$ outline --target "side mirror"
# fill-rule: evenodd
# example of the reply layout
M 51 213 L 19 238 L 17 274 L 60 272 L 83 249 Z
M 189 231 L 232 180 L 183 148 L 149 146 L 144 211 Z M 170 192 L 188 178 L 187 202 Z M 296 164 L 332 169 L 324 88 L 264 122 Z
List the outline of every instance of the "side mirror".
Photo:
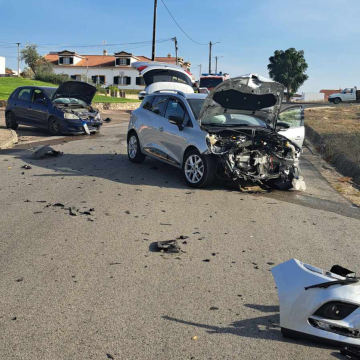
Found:
M 173 124 L 178 126 L 178 127 L 181 132 L 183 129 L 183 119 L 182 117 L 174 116 L 169 116 L 168 121 L 169 119 L 169 122 Z
M 278 131 L 288 129 L 290 128 L 290 125 L 288 123 L 282 122 L 277 122 L 276 126 L 276 130 Z
M 35 103 L 46 105 L 45 99 L 41 98 L 37 98 L 36 100 L 35 98 Z

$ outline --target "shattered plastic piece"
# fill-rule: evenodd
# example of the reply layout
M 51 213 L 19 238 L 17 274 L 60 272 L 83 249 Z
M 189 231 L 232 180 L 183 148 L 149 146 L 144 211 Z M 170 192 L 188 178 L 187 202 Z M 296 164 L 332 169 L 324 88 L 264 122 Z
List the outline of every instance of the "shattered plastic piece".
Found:
M 23 165 L 21 168 L 28 170 L 33 168 L 32 167 L 28 165 Z
M 33 158 L 38 159 L 39 159 L 45 156 L 50 156 L 55 157 L 63 154 L 62 152 L 54 150 L 52 147 L 48 146 L 44 145 L 46 146 L 40 146 L 35 148 L 33 152 Z
M 157 242 L 157 245 L 158 249 L 162 250 L 169 253 L 179 253 L 180 249 L 180 247 L 177 240 L 168 240 L 166 241 L 161 241 Z
M 111 122 L 112 120 L 112 118 L 106 117 L 108 118 L 104 119 L 104 122 Z
M 338 265 L 332 268 L 335 272 L 323 270 L 294 259 L 292 259 L 272 268 L 272 273 L 275 280 L 278 293 L 280 309 L 280 323 L 281 331 L 284 337 L 321 342 L 337 346 L 347 344 L 360 347 L 360 283 L 358 278 L 336 274 L 340 272 L 347 275 L 353 273 L 349 270 L 345 269 Z
M 292 181 L 292 185 L 295 190 L 300 191 L 305 191 L 306 189 L 306 185 L 304 181 L 302 176 L 297 177 L 299 178 L 294 178 Z
M 63 207 L 61 208 L 65 207 L 65 205 L 61 203 L 56 203 L 52 206 L 57 207 Z
M 346 276 L 350 274 L 354 273 L 354 271 L 349 270 L 339 265 L 335 265 L 330 269 L 330 273 L 331 272 L 341 276 Z
M 69 214 L 72 216 L 77 216 L 79 211 L 78 210 L 76 207 L 72 206 L 73 207 L 69 207 Z
M 194 341 L 198 340 L 198 336 L 194 336 L 193 335 L 192 340 L 196 340 Z

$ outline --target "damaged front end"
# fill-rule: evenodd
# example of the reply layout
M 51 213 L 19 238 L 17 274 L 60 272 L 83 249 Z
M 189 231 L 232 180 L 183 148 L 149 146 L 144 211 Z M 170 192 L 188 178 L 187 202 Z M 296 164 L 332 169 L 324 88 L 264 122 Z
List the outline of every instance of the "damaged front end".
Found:
M 330 271 L 325 271 L 295 259 L 291 259 L 271 269 L 277 287 L 280 306 L 280 325 L 283 336 L 296 339 L 309 340 L 319 342 L 324 342 L 331 345 L 342 346 L 346 344 L 360 347 L 360 282 L 356 276 L 348 276 L 353 272 L 335 264 Z
M 280 84 L 253 74 L 250 74 L 242 77 L 230 79 L 221 84 L 206 98 L 199 117 L 202 129 L 209 133 L 206 137 L 209 153 L 215 155 L 218 165 L 218 173 L 220 177 L 224 175 L 231 180 L 243 180 L 265 185 L 272 185 L 284 190 L 293 187 L 297 190 L 305 190 L 305 185 L 299 167 L 299 159 L 301 152 L 301 148 L 284 136 L 277 133 L 277 121 L 283 96 L 284 87 Z

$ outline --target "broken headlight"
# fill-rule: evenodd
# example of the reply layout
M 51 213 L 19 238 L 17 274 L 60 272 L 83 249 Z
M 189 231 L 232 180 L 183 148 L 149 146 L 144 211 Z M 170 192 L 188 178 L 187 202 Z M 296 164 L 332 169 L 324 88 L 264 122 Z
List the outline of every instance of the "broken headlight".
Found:
M 96 120 L 101 121 L 101 117 L 99 112 L 95 117 L 94 120 Z
M 64 113 L 64 117 L 65 119 L 74 120 L 78 120 L 80 119 L 79 116 L 75 115 L 77 114 L 69 113 Z
M 352 313 L 352 312 L 358 308 L 358 306 L 353 304 L 346 303 L 335 301 L 331 301 L 321 306 L 313 315 L 328 319 L 338 320 L 342 320 Z

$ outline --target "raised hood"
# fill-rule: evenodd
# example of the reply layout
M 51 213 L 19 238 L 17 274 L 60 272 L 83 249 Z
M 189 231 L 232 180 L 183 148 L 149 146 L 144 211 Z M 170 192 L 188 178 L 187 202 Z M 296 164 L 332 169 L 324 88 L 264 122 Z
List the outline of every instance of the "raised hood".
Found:
M 97 90 L 94 86 L 84 82 L 74 81 L 68 81 L 59 86 L 53 96 L 53 100 L 60 98 L 73 98 L 78 99 L 84 101 L 87 105 L 91 105 L 93 99 Z
M 275 129 L 277 117 L 279 113 L 284 93 L 284 85 L 255 74 L 248 74 L 242 76 L 228 79 L 217 86 L 207 97 L 201 110 L 199 117 L 200 121 L 207 117 L 221 115 L 225 113 L 231 114 L 234 113 L 248 115 L 255 115 L 264 120 Z
M 133 68 L 137 69 L 142 77 L 143 76 L 146 87 L 146 91 L 148 94 L 158 90 L 179 90 L 188 93 L 194 93 L 192 85 L 194 81 L 193 75 L 189 72 L 180 66 L 176 65 L 158 62 L 135 62 L 131 64 Z

